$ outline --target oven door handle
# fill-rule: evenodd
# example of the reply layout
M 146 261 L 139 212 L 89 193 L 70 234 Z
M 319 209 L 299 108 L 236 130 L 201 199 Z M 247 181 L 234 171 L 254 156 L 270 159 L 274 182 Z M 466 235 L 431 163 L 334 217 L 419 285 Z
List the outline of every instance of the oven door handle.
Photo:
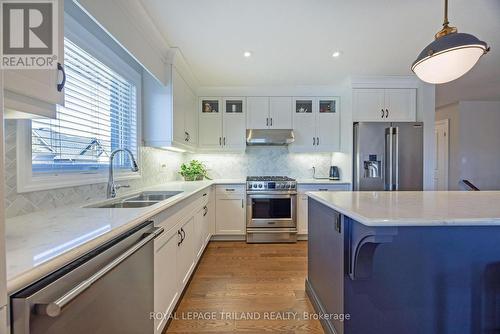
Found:
M 247 233 L 264 234 L 273 233 L 277 234 L 278 233 L 296 233 L 298 232 L 297 229 L 284 228 L 282 229 L 263 228 L 259 229 L 248 229 L 247 227 Z
M 291 198 L 296 197 L 297 193 L 295 192 L 279 192 L 269 193 L 271 192 L 265 193 L 260 192 L 256 191 L 258 192 L 247 192 L 247 197 L 252 198 L 261 198 L 259 199 L 266 198 L 274 199 L 277 198 Z
M 81 294 L 102 278 L 104 276 L 128 258 L 145 245 L 150 242 L 162 233 L 164 232 L 164 227 L 154 228 L 152 232 L 145 234 L 146 236 L 138 242 L 129 248 L 111 262 L 87 279 L 80 283 L 55 301 L 47 303 L 38 303 L 34 305 L 36 313 L 54 318 L 59 316 L 66 306 L 74 300 Z

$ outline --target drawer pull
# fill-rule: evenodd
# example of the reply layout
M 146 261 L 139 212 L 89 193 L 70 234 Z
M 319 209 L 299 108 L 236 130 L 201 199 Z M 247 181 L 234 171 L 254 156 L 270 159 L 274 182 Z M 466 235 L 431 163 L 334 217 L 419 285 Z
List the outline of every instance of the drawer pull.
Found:
M 318 191 L 328 191 L 328 189 L 326 188 L 319 188 Z

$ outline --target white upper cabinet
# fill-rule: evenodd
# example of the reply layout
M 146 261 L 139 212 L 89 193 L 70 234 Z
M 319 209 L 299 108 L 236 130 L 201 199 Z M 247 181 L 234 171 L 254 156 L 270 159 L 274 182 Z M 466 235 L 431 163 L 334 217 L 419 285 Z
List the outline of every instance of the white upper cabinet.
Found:
M 199 99 L 198 109 L 199 111 L 199 149 L 209 151 L 222 149 L 222 99 L 215 97 L 204 97 Z
M 370 89 L 360 88 L 358 89 L 353 89 L 353 121 L 373 121 L 377 122 L 400 121 L 416 121 L 416 89 L 411 88 L 383 89 Z
M 244 151 L 246 147 L 245 130 L 246 132 L 246 99 L 243 97 L 228 97 L 224 98 L 212 97 L 200 97 L 199 102 L 199 151 Z
M 269 102 L 269 127 L 275 129 L 292 129 L 292 97 L 270 97 Z
M 247 129 L 265 129 L 269 128 L 269 97 L 247 97 Z
M 169 65 L 168 68 L 170 72 L 170 83 L 166 86 L 163 85 L 149 74 L 144 71 L 143 78 L 143 115 L 144 127 L 143 136 L 146 146 L 159 147 L 172 147 L 192 151 L 197 147 L 198 141 L 198 118 L 196 112 L 196 96 L 191 88 L 173 66 Z
M 245 150 L 246 146 L 246 127 L 245 102 L 245 98 L 232 97 L 223 99 L 223 137 L 222 142 L 224 150 Z
M 247 129 L 292 129 L 292 101 L 291 97 L 247 97 Z
M 332 152 L 340 150 L 340 124 L 339 97 L 295 97 L 293 101 L 294 110 L 293 115 L 293 125 L 295 140 L 289 147 L 289 150 L 295 152 Z
M 64 1 L 58 1 L 58 15 L 59 29 L 57 45 L 58 45 L 58 69 L 46 70 L 4 70 L 4 88 L 6 91 L 4 98 L 4 102 L 6 113 L 6 117 L 10 118 L 29 117 L 35 117 L 39 116 L 51 118 L 56 118 L 56 105 L 64 105 L 64 90 L 62 85 L 64 69 Z

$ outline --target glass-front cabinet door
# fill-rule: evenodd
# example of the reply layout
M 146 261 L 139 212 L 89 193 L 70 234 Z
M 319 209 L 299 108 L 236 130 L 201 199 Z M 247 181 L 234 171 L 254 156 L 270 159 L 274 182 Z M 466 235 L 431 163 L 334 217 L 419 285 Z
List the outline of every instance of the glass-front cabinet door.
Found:
M 216 98 L 202 98 L 200 103 L 201 113 L 204 114 L 219 113 L 220 111 L 221 103 L 220 99 Z
M 318 101 L 318 109 L 319 113 L 335 113 L 337 112 L 338 104 L 338 98 L 320 98 Z
M 223 100 L 223 118 L 222 116 L 223 125 L 222 146 L 224 150 L 244 150 L 246 147 L 246 106 L 246 99 L 243 97 L 225 97 Z
M 313 111 L 314 98 L 297 98 L 295 99 L 294 100 L 294 109 L 295 113 L 301 114 L 306 113 L 312 113 Z
M 199 120 L 198 124 L 199 130 L 199 150 L 217 150 L 222 148 L 222 99 L 218 97 L 200 97 L 198 107 Z

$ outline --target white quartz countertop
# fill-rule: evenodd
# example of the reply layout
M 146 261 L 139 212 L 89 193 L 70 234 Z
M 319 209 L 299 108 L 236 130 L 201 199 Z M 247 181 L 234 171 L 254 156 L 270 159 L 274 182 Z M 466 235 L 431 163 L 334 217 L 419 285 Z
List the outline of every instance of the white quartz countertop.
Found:
M 310 179 L 297 179 L 297 183 L 300 184 L 323 184 L 342 185 L 350 185 L 351 183 L 352 182 L 336 180 L 322 179 L 316 179 L 312 178 Z
M 307 192 L 310 197 L 367 226 L 477 226 L 500 225 L 500 191 L 481 191 L 477 192 L 453 191 L 425 191 L 375 192 Z
M 36 212 L 6 220 L 7 289 L 12 293 L 26 286 L 49 273 L 62 267 L 79 256 L 95 248 L 114 237 L 145 221 L 156 214 L 214 184 L 230 184 L 245 183 L 241 180 L 212 180 L 204 181 L 184 182 L 180 181 L 166 183 L 162 185 L 141 189 L 133 192 L 145 191 L 182 191 L 182 193 L 149 207 L 120 209 L 112 208 L 87 208 L 76 206 L 66 207 Z

